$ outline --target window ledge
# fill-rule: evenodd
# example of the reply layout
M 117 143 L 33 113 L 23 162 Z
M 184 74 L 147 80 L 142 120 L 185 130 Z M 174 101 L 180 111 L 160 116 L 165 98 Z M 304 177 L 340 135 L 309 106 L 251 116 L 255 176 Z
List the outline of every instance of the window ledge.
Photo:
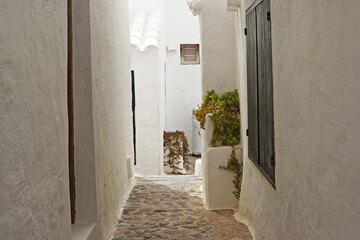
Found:
M 94 229 L 95 225 L 94 223 L 76 223 L 72 225 L 72 229 L 71 240 L 87 240 L 89 236 L 93 229 Z

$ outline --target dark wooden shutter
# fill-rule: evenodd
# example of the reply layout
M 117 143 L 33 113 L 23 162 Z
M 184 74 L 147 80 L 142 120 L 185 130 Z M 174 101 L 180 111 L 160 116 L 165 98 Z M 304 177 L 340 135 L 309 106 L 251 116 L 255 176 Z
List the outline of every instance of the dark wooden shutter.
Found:
M 272 62 L 270 8 L 270 0 L 265 0 L 261 1 L 256 1 L 255 5 L 250 7 L 247 13 L 246 19 L 247 23 L 247 60 L 248 82 L 248 115 L 249 125 L 249 158 L 254 162 L 269 181 L 274 185 L 275 179 L 275 157 L 274 148 L 273 109 Z
M 257 35 L 258 57 L 258 83 L 259 105 L 259 134 L 260 132 L 259 143 L 260 165 L 270 179 L 274 181 L 275 173 L 274 163 L 273 134 L 273 100 L 272 91 L 273 93 L 272 84 L 272 61 L 271 38 L 271 25 L 270 20 L 268 17 L 270 13 L 270 0 L 265 0 L 256 7 L 257 22 Z
M 68 146 L 69 168 L 69 183 L 70 199 L 71 221 L 73 225 L 76 219 L 75 218 L 76 211 L 75 210 L 75 193 L 76 195 L 75 188 L 75 167 L 74 144 L 74 118 L 73 95 L 73 37 L 73 20 L 72 16 L 73 12 L 72 5 L 72 0 L 67 0 L 68 27 L 68 48 L 67 83 L 68 110 L 68 126 L 69 130 L 68 141 Z
M 257 76 L 257 56 L 256 33 L 256 11 L 252 11 L 246 16 L 247 28 L 247 80 L 248 90 L 248 143 L 249 147 L 248 154 L 249 158 L 256 164 L 259 164 L 258 143 L 258 115 Z

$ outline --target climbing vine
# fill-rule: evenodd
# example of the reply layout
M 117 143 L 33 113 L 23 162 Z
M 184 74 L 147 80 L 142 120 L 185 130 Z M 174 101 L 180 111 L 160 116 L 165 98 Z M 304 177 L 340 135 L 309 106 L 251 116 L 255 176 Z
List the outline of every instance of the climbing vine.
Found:
M 240 198 L 241 187 L 242 171 L 242 163 L 239 163 L 239 162 L 235 155 L 235 151 L 233 150 L 229 160 L 228 161 L 226 166 L 221 166 L 219 167 L 220 169 L 228 171 L 234 173 L 234 178 L 233 183 L 235 187 L 236 191 L 235 189 L 232 193 L 234 194 L 235 198 L 239 200 Z
M 214 90 L 208 91 L 206 96 L 203 96 L 203 101 L 200 107 L 195 111 L 195 115 L 200 124 L 201 129 L 205 129 L 205 119 L 206 115 L 211 113 L 210 118 L 214 125 L 214 130 L 211 142 L 211 146 L 214 147 L 219 144 L 223 146 L 232 146 L 232 148 L 240 142 L 240 122 L 239 118 L 240 116 L 239 95 L 237 90 L 227 92 L 220 96 L 216 94 Z M 233 183 L 236 190 L 232 191 L 237 200 L 240 198 L 242 171 L 242 165 L 235 156 L 235 150 L 233 150 L 226 166 L 221 166 L 218 168 L 234 173 L 234 178 Z
M 172 132 L 168 132 L 164 131 L 163 138 L 164 136 L 164 157 L 166 160 L 164 163 L 165 166 L 169 166 L 172 170 L 172 174 L 181 174 L 180 170 L 183 170 L 177 166 L 180 164 L 180 160 L 182 156 L 183 159 L 183 165 L 186 170 L 190 169 L 189 168 L 189 164 L 190 164 L 187 158 L 187 154 L 189 151 L 189 147 L 187 139 L 184 132 L 180 131 Z

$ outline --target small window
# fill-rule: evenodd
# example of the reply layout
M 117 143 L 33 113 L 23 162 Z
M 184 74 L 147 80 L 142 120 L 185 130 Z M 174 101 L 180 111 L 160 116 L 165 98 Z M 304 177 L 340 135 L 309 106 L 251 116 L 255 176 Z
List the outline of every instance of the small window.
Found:
M 181 65 L 189 65 L 200 64 L 200 63 L 199 44 L 182 44 L 180 45 L 181 55 Z

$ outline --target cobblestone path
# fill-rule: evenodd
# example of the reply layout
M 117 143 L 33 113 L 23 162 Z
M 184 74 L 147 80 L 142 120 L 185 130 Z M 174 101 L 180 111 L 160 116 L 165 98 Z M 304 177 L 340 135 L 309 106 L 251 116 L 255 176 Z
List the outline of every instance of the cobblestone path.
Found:
M 217 240 L 224 239 L 251 240 L 252 238 L 247 227 L 243 224 L 235 220 L 233 216 L 233 210 L 211 211 L 204 209 L 201 197 L 201 192 L 199 191 L 201 179 L 192 176 L 175 176 L 171 177 L 145 178 L 140 178 L 138 183 L 134 188 L 129 197 L 123 211 L 122 218 L 118 221 L 113 240 L 138 239 L 211 239 Z

